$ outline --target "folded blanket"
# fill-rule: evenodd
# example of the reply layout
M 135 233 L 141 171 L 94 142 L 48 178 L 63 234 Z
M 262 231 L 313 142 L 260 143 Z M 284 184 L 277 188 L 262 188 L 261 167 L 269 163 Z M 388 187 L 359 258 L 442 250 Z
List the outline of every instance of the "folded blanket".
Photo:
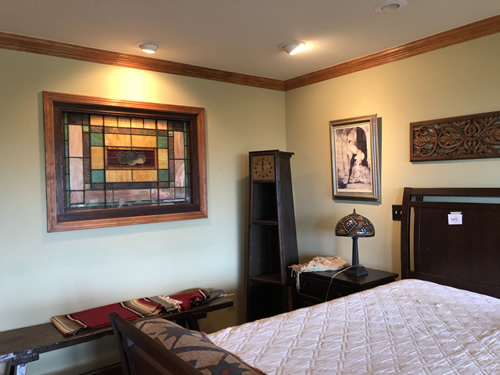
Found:
M 297 291 L 300 291 L 300 280 L 299 282 L 300 273 L 305 272 L 328 271 L 339 271 L 350 264 L 340 257 L 334 256 L 316 256 L 310 261 L 306 263 L 291 265 L 290 267 L 295 274 L 296 282 L 296 287 Z
M 190 293 L 182 294 L 170 296 L 158 296 L 159 299 L 162 300 L 162 304 L 165 303 L 172 305 L 179 311 L 186 311 L 193 307 L 197 306 L 201 304 L 210 298 L 210 292 L 204 289 L 200 289 Z
M 157 315 L 162 311 L 162 305 L 147 298 L 141 298 L 112 304 L 65 315 L 51 317 L 51 321 L 58 330 L 65 335 L 70 335 L 88 329 L 94 329 L 109 326 L 110 322 L 108 317 L 110 313 L 115 312 L 127 320 L 134 320 L 143 317 Z
M 203 289 L 199 289 L 194 292 L 170 296 L 158 296 L 131 300 L 98 307 L 70 314 L 55 316 L 51 318 L 52 324 L 64 335 L 71 335 L 89 329 L 95 329 L 110 326 L 109 314 L 115 312 L 125 319 L 130 321 L 144 317 L 157 315 L 162 312 L 166 312 L 188 310 L 193 307 L 208 301 L 211 297 L 210 292 Z M 220 294 L 215 291 L 213 297 Z

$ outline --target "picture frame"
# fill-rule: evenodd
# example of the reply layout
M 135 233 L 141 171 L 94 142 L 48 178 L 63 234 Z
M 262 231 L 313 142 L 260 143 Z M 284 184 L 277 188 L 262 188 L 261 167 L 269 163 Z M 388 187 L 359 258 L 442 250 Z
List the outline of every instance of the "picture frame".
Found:
M 208 217 L 205 129 L 205 108 L 111 99 L 43 91 L 46 191 L 47 209 L 47 232 L 54 232 L 204 218 Z
M 329 122 L 331 143 L 332 180 L 333 190 L 333 199 L 346 199 L 380 201 L 379 153 L 377 115 L 371 115 L 332 121 Z

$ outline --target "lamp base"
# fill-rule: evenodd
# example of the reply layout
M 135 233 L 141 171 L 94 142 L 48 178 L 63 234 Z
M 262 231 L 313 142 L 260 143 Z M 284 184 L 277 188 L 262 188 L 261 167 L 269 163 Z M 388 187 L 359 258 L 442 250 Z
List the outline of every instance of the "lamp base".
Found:
M 346 270 L 345 273 L 350 275 L 358 277 L 368 275 L 368 271 L 362 266 L 360 265 L 354 265 L 353 267 Z

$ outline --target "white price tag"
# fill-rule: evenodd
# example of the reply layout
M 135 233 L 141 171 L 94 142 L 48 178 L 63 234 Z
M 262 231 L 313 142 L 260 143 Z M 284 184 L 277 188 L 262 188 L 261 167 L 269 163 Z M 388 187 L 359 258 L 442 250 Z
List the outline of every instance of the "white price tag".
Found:
M 460 212 L 450 212 L 450 214 L 448 214 L 448 224 L 451 225 L 462 225 L 462 213 Z

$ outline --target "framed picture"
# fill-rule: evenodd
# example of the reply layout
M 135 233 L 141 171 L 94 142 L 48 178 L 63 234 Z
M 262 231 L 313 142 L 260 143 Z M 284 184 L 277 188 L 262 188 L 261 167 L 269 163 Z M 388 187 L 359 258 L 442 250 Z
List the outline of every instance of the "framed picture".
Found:
M 340 120 L 330 121 L 331 148 L 333 195 L 333 199 L 356 199 L 380 201 L 379 160 L 378 149 L 377 114 L 373 115 Z
M 206 179 L 205 112 L 203 108 L 118 100 L 49 92 L 43 92 L 47 207 L 47 228 L 49 232 L 204 218 L 208 216 Z

